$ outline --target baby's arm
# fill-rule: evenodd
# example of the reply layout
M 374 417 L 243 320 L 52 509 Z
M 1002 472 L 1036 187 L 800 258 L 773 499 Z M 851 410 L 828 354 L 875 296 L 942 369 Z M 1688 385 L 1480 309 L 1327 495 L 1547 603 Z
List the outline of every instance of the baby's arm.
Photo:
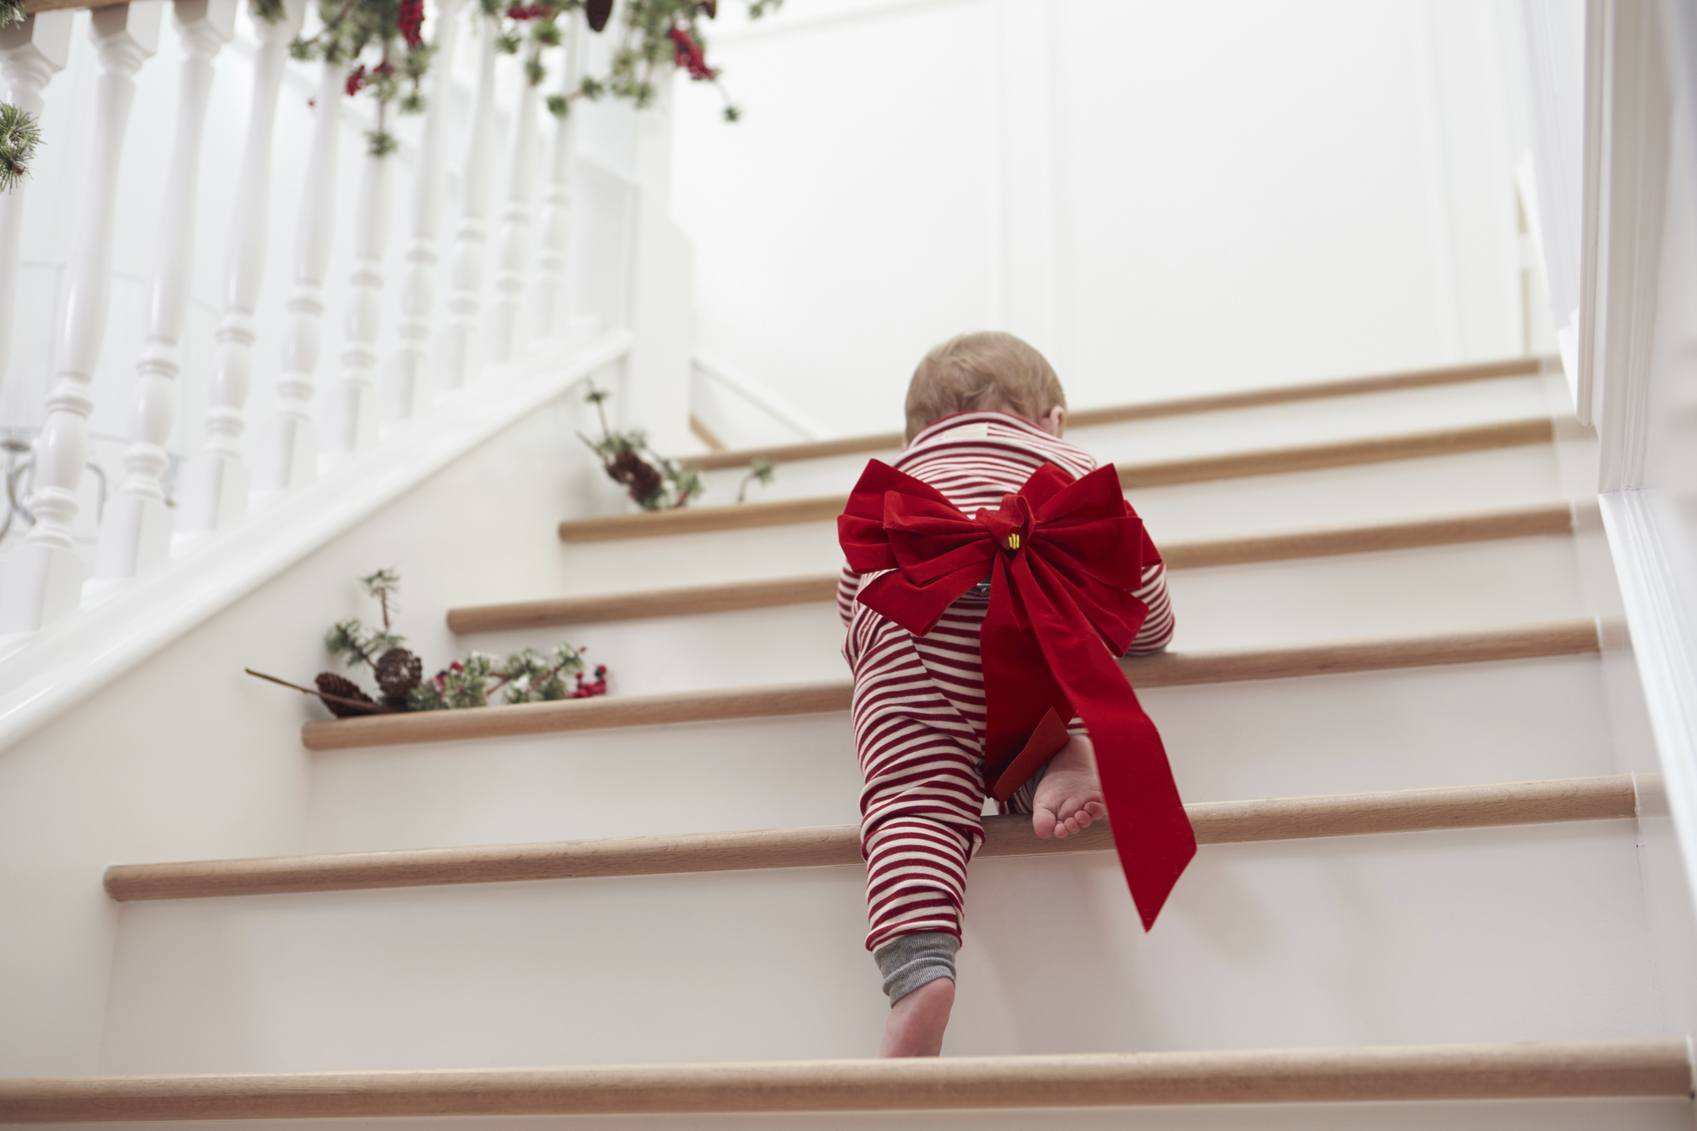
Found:
M 1165 567 L 1157 549 L 1145 530 L 1143 535 L 1141 584 L 1132 595 L 1146 606 L 1148 613 L 1126 655 L 1151 654 L 1165 649 L 1172 639 L 1175 626 L 1168 590 Z
M 855 601 L 859 585 L 859 576 L 845 564 L 840 573 L 837 584 L 836 597 L 837 610 L 840 618 L 845 627 L 851 624 Z

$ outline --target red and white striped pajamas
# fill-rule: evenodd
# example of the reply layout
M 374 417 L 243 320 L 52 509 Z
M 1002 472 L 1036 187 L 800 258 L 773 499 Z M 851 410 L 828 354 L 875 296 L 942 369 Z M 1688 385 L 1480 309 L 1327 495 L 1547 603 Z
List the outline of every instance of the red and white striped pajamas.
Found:
M 868 870 L 869 951 L 901 935 L 937 931 L 960 937 L 967 864 L 983 840 L 981 821 L 987 790 L 982 771 L 986 719 L 978 632 L 989 603 L 985 585 L 956 600 L 931 632 L 920 638 L 855 601 L 859 585 L 878 574 L 854 575 L 845 568 L 837 591 L 838 610 L 848 628 L 845 654 L 854 673 L 852 720 L 863 779 L 861 837 Z M 917 435 L 893 466 L 935 487 L 965 514 L 997 507 L 1003 496 L 1017 491 L 1045 461 L 1078 477 L 1096 468 L 1091 456 L 1018 418 L 1000 413 L 974 412 L 945 417 Z M 1159 652 L 1172 637 L 1173 625 L 1163 563 L 1145 534 L 1142 583 L 1134 595 L 1150 609 L 1130 653 Z M 1031 812 L 1029 783 L 1000 808 L 1005 812 Z

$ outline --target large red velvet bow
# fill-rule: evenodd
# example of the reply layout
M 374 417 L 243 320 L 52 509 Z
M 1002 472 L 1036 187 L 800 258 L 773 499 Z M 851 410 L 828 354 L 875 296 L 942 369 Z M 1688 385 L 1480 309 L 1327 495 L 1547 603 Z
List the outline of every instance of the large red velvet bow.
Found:
M 1081 716 L 1091 735 L 1118 856 L 1145 928 L 1149 929 L 1197 846 L 1157 730 L 1141 707 L 1117 660 L 1134 638 L 1148 611 L 1130 592 L 1141 584 L 1142 523 L 1126 503 L 1112 464 L 1075 479 L 1048 463 L 997 507 L 968 517 L 931 486 L 876 460 L 869 463 L 837 524 L 848 566 L 857 573 L 888 571 L 861 588 L 858 601 L 917 635 L 925 635 L 958 597 L 987 578 L 991 594 L 980 637 L 987 712 L 985 775 L 994 796 L 1004 801 L 1059 749 L 1066 738 L 1064 719 Z

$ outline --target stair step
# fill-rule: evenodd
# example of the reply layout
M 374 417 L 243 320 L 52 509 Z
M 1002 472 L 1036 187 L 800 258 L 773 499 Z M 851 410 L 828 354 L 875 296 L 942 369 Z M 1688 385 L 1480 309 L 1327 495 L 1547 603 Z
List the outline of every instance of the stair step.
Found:
M 1161 549 L 1169 569 L 1194 569 L 1407 549 L 1572 533 L 1574 526 L 1573 504 L 1557 502 L 1493 511 L 1442 516 L 1399 522 L 1174 543 Z M 464 634 L 660 617 L 728 612 L 834 600 L 837 574 L 822 573 L 808 576 L 724 583 L 582 597 L 547 599 L 453 608 L 446 613 L 449 630 Z
M 1554 421 L 1547 416 L 1460 427 L 1241 452 L 1119 465 L 1121 484 L 1128 490 L 1343 467 L 1547 443 L 1554 439 Z M 562 541 L 603 541 L 672 534 L 741 529 L 811 522 L 834 518 L 842 510 L 843 496 L 832 495 L 602 516 L 560 522 L 557 534 Z
M 857 826 L 839 826 L 440 849 L 109 866 L 105 876 L 106 892 L 119 902 L 403 887 L 850 865 L 861 861 Z M 1626 818 L 1636 815 L 1636 789 L 1628 774 L 1586 778 L 1233 802 L 1194 803 L 1186 806 L 1200 844 L 1220 844 Z M 1029 817 L 986 817 L 982 856 L 1014 856 L 1109 850 L 1112 843 L 1105 824 L 1064 840 L 1040 840 L 1031 832 Z
M 1200 413 L 1294 403 L 1346 396 L 1439 386 L 1539 373 L 1544 358 L 1522 357 L 1226 392 L 1133 404 L 1073 410 L 1068 415 L 1069 427 L 1079 428 Z M 701 471 L 746 467 L 755 459 L 785 462 L 888 451 L 900 448 L 905 438 L 898 431 L 799 443 L 715 452 L 686 457 L 679 462 Z
M 0 1119 L 17 1122 L 342 1118 L 411 1116 L 845 1111 L 1411 1101 L 1536 1098 L 1677 1097 L 1691 1092 L 1691 1072 L 1682 1041 L 1650 1041 L 1007 1056 L 892 1060 L 830 1060 L 344 1073 L 0 1079 Z
M 305 747 L 317 751 L 382 745 L 479 739 L 590 729 L 671 724 L 844 711 L 850 707 L 851 685 L 844 680 L 691 693 L 556 701 L 489 708 L 392 714 L 307 722 L 301 731 Z M 1127 659 L 1123 664 L 1138 689 L 1221 682 L 1299 677 L 1444 664 L 1485 662 L 1597 652 L 1599 645 L 1596 621 L 1580 619 L 1506 629 L 1283 648 L 1188 654 L 1176 652 Z

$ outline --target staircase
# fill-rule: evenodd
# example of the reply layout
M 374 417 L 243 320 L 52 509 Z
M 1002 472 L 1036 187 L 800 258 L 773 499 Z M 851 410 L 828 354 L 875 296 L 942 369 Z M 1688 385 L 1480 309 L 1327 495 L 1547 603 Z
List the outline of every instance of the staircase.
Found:
M 0 1077 L 0 1124 L 384 1119 L 383 1127 L 619 1127 L 794 1128 L 1670 1128 L 1690 1126 L 1691 1064 L 1652 951 L 1636 816 L 1658 810 L 1657 781 L 1614 745 L 1600 651 L 1615 612 L 1589 599 L 1580 564 L 1597 539 L 1595 516 L 1563 475 L 1563 453 L 1585 455 L 1541 366 L 1520 360 L 1081 414 L 1075 439 L 1123 469 L 1131 496 L 1169 557 L 1179 632 L 1172 653 L 1125 662 L 1164 735 L 1203 847 L 1153 934 L 1143 935 L 1101 830 L 1073 842 L 1037 842 L 1023 822 L 995 818 L 972 877 L 957 1013 L 941 1061 L 868 1061 L 885 1008 L 862 939 L 855 772 L 830 575 L 837 559 L 830 520 L 854 474 L 891 436 L 786 448 L 774 490 L 746 504 L 649 515 L 559 515 L 558 540 L 534 518 L 551 496 L 512 475 L 557 433 L 515 428 L 455 466 L 457 497 L 517 490 L 486 571 L 465 573 L 445 628 L 493 651 L 567 629 L 615 673 L 614 695 L 598 700 L 303 724 L 298 775 L 277 780 L 297 797 L 288 853 L 248 855 L 239 811 L 213 821 L 160 811 L 157 854 L 126 853 L 103 874 L 116 935 L 96 1071 L 60 1077 Z M 286 578 L 227 613 L 217 641 L 296 631 L 301 591 Z M 226 713 L 181 732 L 182 745 L 244 759 L 247 730 Z M 427 498 L 371 537 L 415 531 L 408 554 L 459 535 L 430 528 Z M 735 482 L 749 452 L 698 457 L 710 480 Z M 66 899 L 96 899 L 98 874 L 63 876 Z

